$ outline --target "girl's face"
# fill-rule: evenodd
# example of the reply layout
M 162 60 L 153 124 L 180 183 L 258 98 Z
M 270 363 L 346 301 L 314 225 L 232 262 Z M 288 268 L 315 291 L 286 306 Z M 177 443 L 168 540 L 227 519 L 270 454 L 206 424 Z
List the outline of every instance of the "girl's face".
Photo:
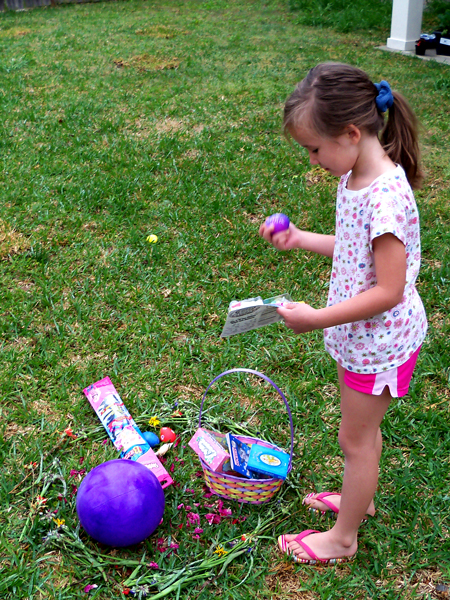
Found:
M 352 128 L 347 132 L 335 138 L 325 138 L 310 129 L 304 128 L 297 128 L 289 131 L 294 140 L 308 151 L 311 165 L 319 165 L 331 174 L 339 177 L 352 170 L 358 158 L 358 149 L 357 145 L 358 139 L 355 138 L 355 132 Z

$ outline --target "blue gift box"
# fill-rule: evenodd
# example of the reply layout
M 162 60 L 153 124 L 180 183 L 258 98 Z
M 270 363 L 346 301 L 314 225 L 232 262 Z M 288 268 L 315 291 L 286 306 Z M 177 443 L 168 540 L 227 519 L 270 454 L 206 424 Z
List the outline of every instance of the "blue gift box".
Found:
M 262 446 L 258 444 L 253 444 L 251 447 L 247 465 L 248 469 L 255 473 L 267 475 L 274 478 L 285 479 L 287 475 L 289 466 L 289 454 L 284 452 Z

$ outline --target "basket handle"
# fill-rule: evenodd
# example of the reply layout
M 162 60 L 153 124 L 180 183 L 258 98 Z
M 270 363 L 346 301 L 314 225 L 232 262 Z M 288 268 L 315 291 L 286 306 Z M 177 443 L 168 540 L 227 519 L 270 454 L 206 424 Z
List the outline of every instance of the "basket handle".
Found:
M 286 397 L 276 384 L 268 377 L 262 373 L 255 370 L 244 368 L 235 368 L 223 372 L 214 378 L 208 386 L 203 396 L 200 407 L 199 422 L 199 427 L 201 427 L 201 420 L 203 405 L 207 394 L 212 385 L 218 380 L 224 376 L 232 373 L 241 372 L 250 373 L 260 377 L 269 383 L 278 393 L 284 402 L 288 414 L 291 436 L 289 469 L 291 468 L 293 455 L 294 439 L 294 432 L 292 415 Z

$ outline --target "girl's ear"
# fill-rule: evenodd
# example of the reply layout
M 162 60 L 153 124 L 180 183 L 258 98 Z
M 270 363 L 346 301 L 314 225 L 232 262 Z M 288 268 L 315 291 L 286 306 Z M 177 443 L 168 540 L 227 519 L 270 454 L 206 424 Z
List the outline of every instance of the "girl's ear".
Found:
M 358 144 L 361 138 L 361 130 L 354 125 L 352 124 L 347 127 L 347 128 L 345 133 L 352 144 Z

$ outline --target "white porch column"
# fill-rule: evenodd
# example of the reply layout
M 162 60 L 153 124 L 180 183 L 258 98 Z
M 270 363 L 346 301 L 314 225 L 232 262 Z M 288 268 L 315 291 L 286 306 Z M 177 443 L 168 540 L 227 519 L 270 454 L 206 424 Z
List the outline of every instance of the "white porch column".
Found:
M 397 50 L 414 50 L 415 46 L 415 42 L 419 39 L 421 32 L 423 8 L 424 0 L 393 0 L 393 4 L 391 26 L 391 35 L 387 41 L 387 48 Z

